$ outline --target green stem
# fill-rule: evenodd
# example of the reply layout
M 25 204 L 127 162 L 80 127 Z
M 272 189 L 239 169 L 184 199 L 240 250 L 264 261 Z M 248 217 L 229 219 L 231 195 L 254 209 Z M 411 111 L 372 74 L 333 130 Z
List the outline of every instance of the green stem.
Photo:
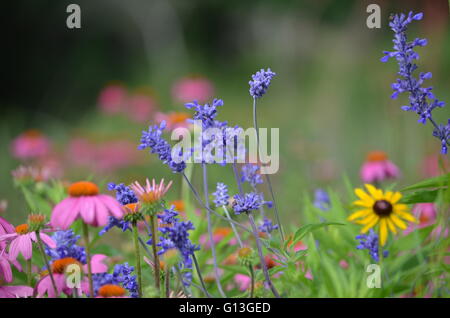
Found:
M 266 263 L 264 258 L 260 239 L 258 235 L 257 228 L 251 211 L 247 213 L 255 238 L 258 252 L 261 264 L 266 283 L 270 286 L 269 287 L 276 298 L 280 298 L 280 296 L 273 283 L 270 277 Z
M 139 243 L 139 235 L 138 230 L 137 223 L 135 220 L 132 225 L 133 225 L 133 229 L 134 245 L 135 250 L 136 264 L 138 280 L 138 293 L 140 298 L 142 298 L 142 278 L 141 263 L 141 259 Z
M 27 267 L 26 265 L 27 269 L 27 284 L 28 286 L 32 286 L 32 260 L 31 258 L 26 261 Z
M 86 256 L 88 271 L 89 291 L 90 295 L 88 296 L 92 298 L 94 297 L 94 292 L 92 276 L 91 255 L 90 251 L 89 236 L 89 232 L 88 225 L 83 222 L 82 222 L 84 241 L 85 239 Z
M 50 277 L 54 291 L 55 296 L 58 296 L 57 288 L 56 285 L 50 265 L 46 254 L 44 248 L 40 235 L 40 232 L 38 231 L 37 230 L 36 235 L 37 241 L 40 252 L 42 256 Z
M 251 279 L 250 296 L 250 298 L 254 298 L 254 294 L 255 280 L 255 275 L 254 271 L 253 266 L 252 264 L 249 264 L 250 275 Z
M 165 272 L 165 292 L 166 298 L 169 298 L 170 296 L 170 271 L 171 271 L 169 266 L 167 266 L 167 268 Z
M 157 240 L 155 217 L 153 216 L 154 215 L 150 216 L 151 229 L 152 233 L 152 247 L 154 259 L 155 269 L 154 267 L 155 279 L 155 286 L 159 294 L 160 288 L 160 265 L 159 256 L 157 252 L 156 242 Z

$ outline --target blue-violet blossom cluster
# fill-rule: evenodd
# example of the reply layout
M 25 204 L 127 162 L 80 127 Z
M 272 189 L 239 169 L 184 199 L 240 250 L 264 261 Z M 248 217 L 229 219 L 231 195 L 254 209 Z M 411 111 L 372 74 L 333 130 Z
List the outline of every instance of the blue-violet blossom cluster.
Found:
M 432 111 L 436 108 L 445 106 L 445 102 L 437 100 L 432 92 L 432 87 L 422 87 L 424 80 L 432 78 L 432 72 L 420 72 L 418 78 L 413 75 L 414 71 L 419 67 L 413 62 L 419 58 L 418 52 L 413 51 L 415 47 L 427 45 L 427 40 L 418 38 L 408 42 L 406 32 L 409 24 L 415 20 L 421 20 L 423 17 L 423 13 L 417 13 L 417 15 L 410 11 L 408 15 L 402 14 L 394 15 L 392 20 L 389 24 L 394 33 L 394 51 L 384 51 L 385 56 L 381 58 L 381 62 L 386 62 L 391 58 L 395 58 L 399 65 L 399 73 L 400 77 L 397 82 L 392 84 L 392 88 L 394 92 L 391 97 L 395 99 L 400 93 L 409 92 L 409 105 L 401 107 L 403 110 L 416 112 L 419 116 L 419 122 L 425 125 L 428 119 L 434 126 L 433 136 L 439 138 L 441 142 L 441 153 L 446 154 L 448 150 L 448 145 L 450 141 L 450 119 L 448 125 L 437 125 L 432 116 Z

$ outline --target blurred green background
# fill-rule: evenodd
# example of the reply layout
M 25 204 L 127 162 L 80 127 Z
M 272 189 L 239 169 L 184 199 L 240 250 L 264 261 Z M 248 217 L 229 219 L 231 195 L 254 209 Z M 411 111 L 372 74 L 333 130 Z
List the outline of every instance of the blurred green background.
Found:
M 138 144 L 140 134 L 155 118 L 146 118 L 139 122 L 129 120 L 126 114 L 106 115 L 99 110 L 97 101 L 100 91 L 109 83 L 118 81 L 131 92 L 150 89 L 160 112 L 184 111 L 183 103 L 177 102 L 171 94 L 173 84 L 181 78 L 195 74 L 208 78 L 215 87 L 215 96 L 224 100 L 225 106 L 220 109 L 219 119 L 246 127 L 252 126 L 251 105 L 248 86 L 251 74 L 262 68 L 269 67 L 278 74 L 268 92 L 259 105 L 259 126 L 280 128 L 280 170 L 272 179 L 284 221 L 303 222 L 299 216 L 301 193 L 320 187 L 342 187 L 342 176 L 347 175 L 354 184 L 360 184 L 359 169 L 367 153 L 372 150 L 385 150 L 392 161 L 400 167 L 402 174 L 399 184 L 414 182 L 422 177 L 421 166 L 427 155 L 439 153 L 439 142 L 431 136 L 433 127 L 418 124 L 415 114 L 403 112 L 399 107 L 407 102 L 406 96 L 392 101 L 390 85 L 396 78 L 397 65 L 392 61 L 386 64 L 379 62 L 383 50 L 391 50 L 392 33 L 388 26 L 389 14 L 398 12 L 424 11 L 424 21 L 414 23 L 409 32 L 410 37 L 423 37 L 429 40 L 428 46 L 420 49 L 419 71 L 431 71 L 434 77 L 428 81 L 439 99 L 450 103 L 450 45 L 447 1 L 280 1 L 274 0 L 246 1 L 106 0 L 76 1 L 81 7 L 82 28 L 70 30 L 66 26 L 66 7 L 71 1 L 40 1 L 12 1 L 2 4 L 3 21 L 8 25 L 4 41 L 2 74 L 4 78 L 0 98 L 0 143 L 2 151 L 0 162 L 0 198 L 8 201 L 12 222 L 19 222 L 27 212 L 20 193 L 13 186 L 11 171 L 23 163 L 10 155 L 11 141 L 27 129 L 37 129 L 50 138 L 53 150 L 52 159 L 61 166 L 63 179 L 71 181 L 93 176 L 98 181 L 129 182 L 149 177 L 174 179 L 176 184 L 170 199 L 178 199 L 179 179 L 147 153 L 135 151 L 133 164 L 98 172 L 91 165 L 77 166 L 72 163 L 67 145 L 75 138 L 83 138 L 97 145 L 118 139 Z M 366 8 L 369 3 L 380 4 L 382 25 L 381 29 L 368 29 Z M 233 184 L 229 168 L 213 167 L 209 179 Z M 450 114 L 448 106 L 435 112 L 437 120 L 443 123 Z

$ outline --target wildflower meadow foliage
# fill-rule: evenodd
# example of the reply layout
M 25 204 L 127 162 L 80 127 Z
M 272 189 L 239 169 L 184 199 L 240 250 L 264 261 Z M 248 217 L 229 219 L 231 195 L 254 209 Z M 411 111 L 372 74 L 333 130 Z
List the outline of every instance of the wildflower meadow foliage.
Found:
M 448 224 L 450 197 L 450 173 L 441 171 L 428 178 L 400 189 L 395 183 L 401 175 L 401 169 L 382 151 L 372 151 L 359 170 L 361 184 L 353 186 L 346 177 L 339 188 L 317 188 L 313 194 L 299 188 L 297 192 L 301 201 L 294 203 L 277 200 L 277 194 L 284 190 L 271 184 L 278 174 L 266 174 L 260 151 L 261 144 L 267 142 L 259 133 L 257 109 L 268 106 L 264 98 L 275 88 L 271 85 L 279 76 L 269 68 L 257 71 L 249 81 L 248 105 L 242 105 L 244 113 L 252 119 L 255 135 L 256 153 L 238 143 L 238 138 L 229 135 L 229 129 L 241 131 L 245 130 L 230 121 L 221 121 L 221 111 L 227 107 L 222 98 L 212 98 L 215 91 L 210 81 L 201 77 L 185 77 L 173 86 L 172 93 L 177 103 L 185 103 L 183 111 L 166 114 L 155 112 L 155 102 L 150 95 L 129 92 L 120 84 L 111 84 L 101 92 L 98 103 L 105 114 L 154 114 L 155 119 L 140 136 L 135 135 L 135 145 L 145 156 L 148 164 L 171 173 L 169 181 L 149 174 L 134 175 L 133 179 L 120 180 L 113 177 L 63 180 L 50 170 L 44 170 L 32 164 L 51 151 L 51 141 L 39 131 L 26 131 L 12 142 L 11 154 L 25 164 L 12 172 L 15 187 L 22 193 L 30 212 L 27 220 L 13 225 L 8 211 L 0 214 L 0 297 L 90 297 L 94 298 L 195 297 L 449 297 L 449 247 Z M 433 136 L 439 139 L 442 154 L 447 154 L 450 141 L 450 123 L 438 124 L 432 115 L 445 104 L 435 97 L 431 87 L 423 87 L 424 81 L 431 79 L 431 72 L 415 74 L 418 55 L 413 49 L 427 45 L 426 39 L 406 40 L 409 23 L 423 19 L 423 13 L 395 14 L 390 23 L 394 36 L 394 50 L 385 52 L 382 62 L 395 58 L 399 65 L 399 78 L 392 86 L 394 99 L 407 92 L 409 99 L 403 110 L 417 113 L 419 123 L 433 125 Z M 183 147 L 172 138 L 172 131 L 183 129 L 186 138 L 197 124 L 204 130 L 198 141 L 189 148 Z M 367 281 L 367 266 L 372 264 L 380 267 L 381 288 L 374 288 Z M 284 210 L 293 203 L 302 214 L 286 216 Z M 224 154 L 243 150 L 245 161 L 241 163 L 235 155 L 229 157 Z M 224 149 L 222 161 L 210 153 L 211 149 Z M 216 168 L 231 178 L 219 178 L 210 172 Z M 189 159 L 199 154 L 202 160 L 193 162 Z M 138 122 L 143 118 L 138 115 L 131 119 Z

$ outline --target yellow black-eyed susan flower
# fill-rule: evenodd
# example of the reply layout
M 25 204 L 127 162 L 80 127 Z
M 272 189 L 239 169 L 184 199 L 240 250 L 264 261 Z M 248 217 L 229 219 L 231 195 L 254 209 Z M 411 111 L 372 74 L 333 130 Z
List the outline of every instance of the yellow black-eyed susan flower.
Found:
M 349 216 L 348 220 L 364 226 L 361 231 L 361 233 L 365 233 L 370 229 L 378 225 L 379 230 L 380 244 L 382 247 L 386 243 L 388 235 L 388 228 L 393 234 L 397 234 L 397 227 L 404 230 L 408 227 L 405 221 L 413 222 L 417 222 L 416 218 L 407 211 L 408 209 L 407 205 L 398 203 L 402 196 L 400 192 L 395 192 L 389 191 L 383 192 L 383 190 L 375 188 L 373 185 L 367 184 L 365 186 L 368 192 L 366 192 L 362 189 L 359 188 L 355 189 L 355 193 L 358 197 L 360 199 L 352 203 L 355 205 L 362 208 Z

